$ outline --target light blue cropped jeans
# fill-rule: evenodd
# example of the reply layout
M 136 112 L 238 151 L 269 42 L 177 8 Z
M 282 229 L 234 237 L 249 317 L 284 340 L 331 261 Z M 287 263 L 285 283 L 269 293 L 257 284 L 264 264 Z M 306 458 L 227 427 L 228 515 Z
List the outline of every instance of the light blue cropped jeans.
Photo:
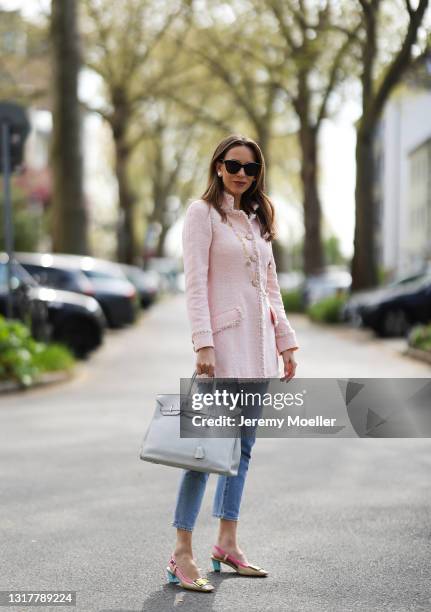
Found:
M 251 452 L 256 439 L 256 426 L 247 426 L 241 425 L 241 456 L 237 476 L 218 475 L 218 479 L 213 504 L 212 515 L 217 518 L 238 521 L 242 496 L 251 457 Z M 193 531 L 201 506 L 207 483 L 210 473 L 191 470 L 182 470 L 172 526 L 189 531 Z M 246 383 L 238 381 L 232 384 L 223 383 L 222 387 L 234 391 L 240 391 L 264 394 L 268 385 L 268 381 L 260 382 Z M 241 411 L 246 418 L 259 418 L 262 413 L 262 404 L 255 401 L 254 405 L 248 405 Z

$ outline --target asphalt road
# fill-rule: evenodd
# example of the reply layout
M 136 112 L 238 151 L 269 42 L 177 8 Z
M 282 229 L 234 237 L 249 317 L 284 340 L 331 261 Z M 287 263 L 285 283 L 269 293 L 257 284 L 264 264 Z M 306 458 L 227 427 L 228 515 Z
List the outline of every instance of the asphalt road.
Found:
M 193 593 L 166 583 L 165 568 L 174 543 L 175 530 L 171 525 L 179 475 L 177 470 L 140 461 L 138 455 L 141 440 L 153 413 L 156 393 L 178 393 L 180 377 L 190 377 L 195 363 L 182 295 L 166 300 L 144 315 L 136 327 L 110 334 L 104 346 L 84 365 L 73 382 L 0 398 L 1 566 L 0 590 L 76 590 L 79 612 L 162 611 L 167 610 L 265 612 L 291 611 L 322 612 L 414 611 L 431 609 L 431 482 L 431 439 L 258 439 L 254 448 L 241 509 L 238 540 L 250 561 L 270 571 L 268 578 L 244 578 L 227 569 L 220 576 L 213 573 L 209 557 L 218 522 L 210 513 L 217 478 L 211 475 L 194 534 L 197 563 L 216 586 L 214 593 Z M 302 348 L 297 353 L 297 376 L 370 376 L 429 377 L 430 367 L 400 354 L 401 341 L 377 341 L 368 333 L 355 330 L 334 330 L 310 324 L 304 317 L 290 316 Z M 4 610 L 56 610 L 65 608 L 17 607 Z

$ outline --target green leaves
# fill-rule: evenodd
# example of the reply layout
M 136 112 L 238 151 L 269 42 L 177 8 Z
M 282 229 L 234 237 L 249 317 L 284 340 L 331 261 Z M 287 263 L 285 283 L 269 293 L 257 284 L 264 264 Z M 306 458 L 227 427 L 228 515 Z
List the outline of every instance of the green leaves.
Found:
M 347 298 L 345 294 L 338 295 L 335 295 L 324 298 L 308 307 L 306 311 L 311 320 L 318 322 L 335 323 L 341 322 L 341 310 Z
M 69 368 L 73 365 L 74 359 L 69 350 L 61 345 L 57 344 L 46 345 L 45 343 L 38 342 L 32 337 L 28 328 L 18 320 L 8 320 L 0 315 L 0 380 L 10 380 L 18 382 L 24 388 L 31 386 L 42 372 Z
M 282 291 L 281 293 L 284 307 L 287 313 L 294 312 L 304 312 L 304 307 L 302 301 L 301 292 L 297 289 L 293 290 L 287 291 Z
M 422 350 L 431 352 L 431 323 L 425 325 L 415 325 L 411 330 L 408 337 L 408 342 L 409 346 Z

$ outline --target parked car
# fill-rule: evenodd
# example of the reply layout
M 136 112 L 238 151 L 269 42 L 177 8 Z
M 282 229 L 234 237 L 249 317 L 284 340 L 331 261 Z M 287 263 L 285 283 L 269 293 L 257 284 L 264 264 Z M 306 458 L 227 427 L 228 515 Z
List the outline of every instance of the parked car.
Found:
M 186 290 L 185 283 L 185 276 L 184 272 L 179 272 L 177 276 L 177 292 L 181 293 L 185 293 L 185 288 Z
M 39 341 L 47 341 L 50 336 L 49 314 L 46 302 L 39 297 L 37 291 L 32 291 L 37 285 L 36 281 L 23 268 L 19 268 L 19 265 L 15 261 L 12 265 L 11 293 L 12 317 L 20 320 L 28 326 L 33 337 Z M 8 257 L 6 253 L 0 253 L 0 314 L 7 317 L 8 311 L 8 284 L 7 267 Z
M 30 273 L 50 287 L 70 291 L 77 291 L 84 294 L 93 296 L 99 303 L 110 327 L 117 327 L 134 322 L 139 307 L 137 293 L 135 287 L 130 283 L 118 264 L 97 258 L 67 254 L 35 253 L 16 252 L 16 258 Z
M 126 277 L 119 264 L 100 259 L 89 257 L 83 257 L 75 259 L 77 256 L 68 256 L 73 261 L 78 261 L 82 271 L 92 283 L 95 291 L 95 296 L 101 304 L 107 318 L 111 327 L 119 327 L 132 323 L 136 320 L 139 309 L 139 297 L 134 286 Z
M 133 265 L 121 264 L 121 268 L 128 279 L 135 287 L 139 297 L 141 306 L 145 309 L 152 304 L 158 297 L 160 286 L 160 275 L 154 270 L 145 270 Z
M 290 272 L 277 272 L 278 282 L 281 290 L 288 292 L 292 291 L 299 290 L 304 282 L 304 273 L 297 271 Z
M 47 313 L 47 326 L 49 331 L 42 337 L 35 337 L 41 340 L 49 340 L 63 343 L 71 349 L 77 357 L 84 357 L 102 343 L 106 324 L 106 320 L 99 304 L 94 298 L 70 291 L 64 291 L 38 285 L 35 280 L 17 261 L 13 265 L 14 284 L 21 287 L 27 291 L 31 302 L 42 304 Z M 4 261 L 0 266 L 0 277 L 5 278 L 6 274 L 2 267 L 6 268 Z
M 398 286 L 388 288 L 384 291 L 380 291 L 373 300 L 369 299 L 361 308 L 361 317 L 364 325 L 374 330 L 377 335 L 385 337 L 406 335 L 412 326 L 417 323 L 427 323 L 431 321 L 431 274 L 427 274 L 419 279 L 404 283 Z
M 181 290 L 178 285 L 178 276 L 181 271 L 180 259 L 172 257 L 153 257 L 148 259 L 145 266 L 145 270 L 151 271 L 155 271 L 160 275 L 161 283 L 161 290 L 176 293 Z
M 388 292 L 395 288 L 401 287 L 407 284 L 427 277 L 427 272 L 421 271 L 405 276 L 396 277 L 393 281 L 382 286 L 367 290 L 360 291 L 353 293 L 342 309 L 341 316 L 343 321 L 347 322 L 359 327 L 363 324 L 362 312 L 369 303 L 374 304 L 379 298 L 383 298 Z
M 303 305 L 307 307 L 327 297 L 341 293 L 348 292 L 350 288 L 352 280 L 350 272 L 343 267 L 337 266 L 328 266 L 319 273 L 307 276 L 304 281 L 301 289 Z
M 91 282 L 81 270 L 73 267 L 61 267 L 59 262 L 56 257 L 49 254 L 29 253 L 22 253 L 18 252 L 15 256 L 21 264 L 34 278 L 38 283 L 44 286 L 80 293 L 94 297 L 95 291 Z

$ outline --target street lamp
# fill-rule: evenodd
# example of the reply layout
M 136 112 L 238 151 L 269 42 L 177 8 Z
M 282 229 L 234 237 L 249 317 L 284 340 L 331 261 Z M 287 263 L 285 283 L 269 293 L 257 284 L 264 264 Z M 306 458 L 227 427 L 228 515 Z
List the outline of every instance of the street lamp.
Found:
M 7 318 L 12 318 L 12 261 L 14 245 L 10 181 L 10 175 L 22 162 L 24 144 L 29 132 L 30 127 L 24 108 L 16 104 L 8 102 L 0 102 L 0 122 L 1 132 L 0 165 L 2 169 L 3 179 L 3 196 L 4 234 L 5 250 L 7 254 L 7 290 L 6 313 Z

